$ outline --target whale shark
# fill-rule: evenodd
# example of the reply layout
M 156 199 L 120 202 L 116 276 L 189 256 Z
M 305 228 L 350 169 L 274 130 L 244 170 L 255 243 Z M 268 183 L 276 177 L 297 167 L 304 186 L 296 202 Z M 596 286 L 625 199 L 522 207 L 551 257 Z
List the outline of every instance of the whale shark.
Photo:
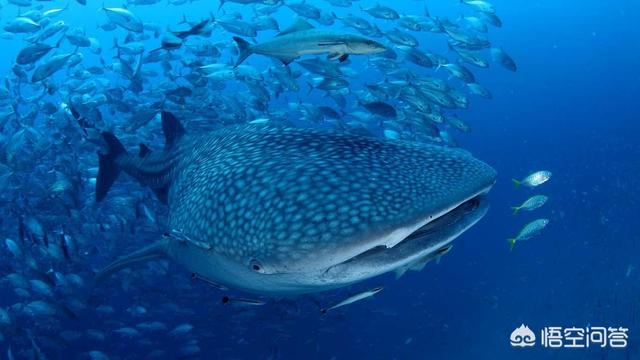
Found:
M 232 288 L 258 294 L 285 295 L 318 292 L 349 285 L 389 272 L 417 268 L 450 249 L 450 242 L 476 223 L 487 212 L 486 194 L 496 181 L 496 170 L 462 149 L 398 140 L 384 140 L 358 135 L 317 130 L 264 125 L 244 125 L 228 127 L 206 133 L 188 133 L 178 119 L 169 112 L 161 112 L 161 123 L 165 138 L 165 148 L 153 151 L 142 144 L 138 154 L 129 153 L 115 135 L 109 132 L 102 132 L 107 151 L 98 153 L 99 170 L 96 182 L 96 201 L 102 201 L 122 171 L 156 192 L 159 200 L 168 206 L 168 231 L 155 242 L 112 263 L 96 275 L 98 283 L 112 274 L 135 263 L 161 258 L 170 258 L 201 278 Z

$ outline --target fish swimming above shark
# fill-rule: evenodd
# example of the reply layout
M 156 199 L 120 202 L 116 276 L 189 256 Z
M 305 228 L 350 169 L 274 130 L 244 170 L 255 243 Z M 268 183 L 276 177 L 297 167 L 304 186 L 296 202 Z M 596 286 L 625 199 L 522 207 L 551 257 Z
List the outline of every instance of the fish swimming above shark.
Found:
M 338 32 L 334 31 L 317 29 L 303 19 L 297 19 L 293 25 L 279 33 L 275 38 L 259 44 L 252 45 L 240 37 L 233 38 L 239 49 L 239 55 L 235 65 L 240 65 L 250 54 L 260 54 L 276 58 L 286 65 L 301 56 L 315 54 L 328 54 L 328 58 L 332 60 L 339 59 L 342 63 L 352 54 L 362 55 L 379 53 L 387 51 L 386 47 L 378 42 L 359 35 Z
M 447 251 L 448 244 L 482 217 L 486 211 L 485 196 L 495 182 L 497 172 L 464 150 L 410 142 L 386 140 L 343 133 L 262 125 L 247 125 L 226 128 L 203 134 L 190 134 L 171 113 L 162 112 L 161 121 L 166 141 L 165 149 L 152 151 L 144 145 L 140 154 L 130 154 L 112 132 L 101 133 L 109 151 L 99 154 L 99 169 L 96 185 L 96 201 L 102 201 L 122 170 L 153 190 L 168 207 L 168 228 L 177 230 L 166 233 L 157 242 L 115 261 L 97 274 L 97 282 L 133 263 L 169 257 L 194 273 L 218 284 L 254 293 L 280 295 L 310 293 L 346 286 L 387 272 L 416 267 Z

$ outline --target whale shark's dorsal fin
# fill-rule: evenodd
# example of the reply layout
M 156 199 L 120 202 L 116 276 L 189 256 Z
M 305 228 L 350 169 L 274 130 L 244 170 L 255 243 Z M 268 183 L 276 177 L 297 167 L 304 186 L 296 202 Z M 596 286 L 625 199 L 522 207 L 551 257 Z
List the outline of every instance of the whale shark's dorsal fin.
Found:
M 161 119 L 162 129 L 165 136 L 165 148 L 168 149 L 172 147 L 177 141 L 179 139 L 186 133 L 185 129 L 178 119 L 170 112 L 163 111 L 161 114 Z
M 301 31 L 314 29 L 314 26 L 312 25 L 308 22 L 301 18 L 297 18 L 293 24 L 276 35 L 277 37 Z

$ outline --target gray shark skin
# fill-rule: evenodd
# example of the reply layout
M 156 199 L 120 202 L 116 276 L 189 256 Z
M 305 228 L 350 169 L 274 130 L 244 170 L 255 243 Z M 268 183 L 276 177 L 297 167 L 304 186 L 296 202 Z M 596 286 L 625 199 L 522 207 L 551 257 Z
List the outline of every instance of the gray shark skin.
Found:
M 304 20 L 298 19 L 290 28 L 283 31 L 272 39 L 260 44 L 251 45 L 240 37 L 233 37 L 238 46 L 240 53 L 236 62 L 236 67 L 252 54 L 259 54 L 276 58 L 280 60 L 286 65 L 303 55 L 322 54 L 328 54 L 330 59 L 339 59 L 343 61 L 351 54 L 363 55 L 383 52 L 387 50 L 385 46 L 375 41 L 359 35 L 316 29 Z
M 169 234 L 154 244 L 117 261 L 98 274 L 98 280 L 134 263 L 163 256 L 171 258 L 198 275 L 229 287 L 255 293 L 280 295 L 316 292 L 351 284 L 402 267 L 444 246 L 482 217 L 487 208 L 473 205 L 483 203 L 482 197 L 495 182 L 496 173 L 490 166 L 474 158 L 466 151 L 436 146 L 301 129 L 249 126 L 235 127 L 200 135 L 185 134 L 184 128 L 171 114 L 164 112 L 161 118 L 167 142 L 165 150 L 129 155 L 112 133 L 102 133 L 110 153 L 99 154 L 100 164 L 96 190 L 97 201 L 102 201 L 121 170 L 153 189 L 169 207 L 169 228 L 177 230 L 176 234 Z

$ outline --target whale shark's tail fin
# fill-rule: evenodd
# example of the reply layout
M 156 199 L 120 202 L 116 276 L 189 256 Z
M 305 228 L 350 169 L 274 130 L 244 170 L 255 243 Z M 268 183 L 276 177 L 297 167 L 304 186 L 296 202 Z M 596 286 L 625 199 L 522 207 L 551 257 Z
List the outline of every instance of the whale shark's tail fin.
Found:
M 173 114 L 163 111 L 161 115 L 163 132 L 165 136 L 165 151 L 152 152 L 150 148 L 141 143 L 138 156 L 130 155 L 115 135 L 109 132 L 103 132 L 102 137 L 108 149 L 107 153 L 98 152 L 99 162 L 99 169 L 96 184 L 96 202 L 102 201 L 122 170 L 139 180 L 143 184 L 149 186 L 163 203 L 167 204 L 169 187 L 172 179 L 170 175 L 172 170 L 178 163 L 176 152 L 182 151 L 176 144 L 186 133 L 185 129 Z
M 99 163 L 99 170 L 96 182 L 96 201 L 98 202 L 102 201 L 117 178 L 121 170 L 119 165 L 117 163 L 117 159 L 121 156 L 127 154 L 125 148 L 115 135 L 109 132 L 103 132 L 102 136 L 108 148 L 108 153 L 104 154 L 98 151 Z
M 174 146 L 177 141 L 186 133 L 186 130 L 176 117 L 171 113 L 164 110 L 161 114 L 161 121 L 163 132 L 165 136 L 165 148 L 168 149 Z

